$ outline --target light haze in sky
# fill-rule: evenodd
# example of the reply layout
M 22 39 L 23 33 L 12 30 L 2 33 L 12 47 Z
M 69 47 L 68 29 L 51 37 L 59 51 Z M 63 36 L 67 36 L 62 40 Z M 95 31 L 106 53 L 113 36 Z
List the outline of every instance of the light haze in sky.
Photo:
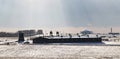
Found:
M 49 28 L 64 27 L 84 27 L 88 26 L 99 27 L 119 27 L 120 25 L 120 0 L 0 0 L 0 28 L 41 28 L 45 27 Z

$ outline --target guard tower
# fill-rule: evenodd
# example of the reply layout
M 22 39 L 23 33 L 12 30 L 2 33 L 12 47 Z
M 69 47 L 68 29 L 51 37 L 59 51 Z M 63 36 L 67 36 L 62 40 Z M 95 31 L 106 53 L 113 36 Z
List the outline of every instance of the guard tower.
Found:
M 20 43 L 24 42 L 24 33 L 20 32 L 19 33 L 18 43 Z

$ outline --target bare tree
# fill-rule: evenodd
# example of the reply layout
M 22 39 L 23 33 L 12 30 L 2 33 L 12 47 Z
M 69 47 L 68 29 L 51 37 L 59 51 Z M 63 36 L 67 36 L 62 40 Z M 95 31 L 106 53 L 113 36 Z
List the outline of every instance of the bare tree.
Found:
M 80 38 L 79 32 L 78 34 L 77 32 L 77 36 Z
M 86 36 L 89 38 L 89 35 Z
M 50 36 L 54 37 L 53 36 L 53 32 L 51 31 L 50 31 Z
M 57 30 L 56 35 L 59 36 L 59 32 Z
M 69 34 L 69 37 L 72 38 L 72 36 L 73 35 Z

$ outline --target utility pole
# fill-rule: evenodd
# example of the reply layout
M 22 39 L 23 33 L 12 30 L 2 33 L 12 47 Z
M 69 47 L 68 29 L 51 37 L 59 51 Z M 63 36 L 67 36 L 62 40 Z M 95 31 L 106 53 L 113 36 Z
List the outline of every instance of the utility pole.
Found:
M 113 33 L 112 27 L 111 29 L 111 33 Z

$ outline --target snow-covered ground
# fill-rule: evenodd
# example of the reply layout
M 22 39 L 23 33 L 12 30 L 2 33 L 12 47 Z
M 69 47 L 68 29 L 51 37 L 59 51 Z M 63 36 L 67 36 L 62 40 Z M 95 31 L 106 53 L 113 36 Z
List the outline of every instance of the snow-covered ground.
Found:
M 36 58 L 42 58 L 51 59 L 49 58 L 53 59 L 52 58 L 56 59 L 57 58 L 61 59 L 62 58 L 67 59 L 71 58 L 69 59 L 120 59 L 120 46 L 117 46 L 113 45 L 115 46 L 104 45 L 98 44 L 100 45 L 96 45 L 97 43 L 92 44 L 94 43 L 92 43 L 88 44 L 83 43 L 79 44 L 72 44 L 74 45 L 70 44 L 46 44 L 42 45 L 44 44 L 40 45 L 20 45 L 22 44 L 16 45 L 0 45 L 0 57 L 25 57 L 23 58 L 31 57 L 35 59 Z
M 0 59 L 41 59 L 39 58 L 48 59 L 120 59 L 120 42 L 108 41 L 108 42 L 106 41 L 102 43 L 62 43 L 64 44 L 58 43 L 48 44 L 44 44 L 34 45 L 36 44 L 28 45 L 23 44 L 9 45 L 0 45 Z M 5 38 L 1 39 L 1 40 L 6 41 L 4 40 L 3 39 L 6 39 L 8 42 L 8 40 L 12 41 L 11 40 L 15 41 L 18 39 L 16 38 Z

